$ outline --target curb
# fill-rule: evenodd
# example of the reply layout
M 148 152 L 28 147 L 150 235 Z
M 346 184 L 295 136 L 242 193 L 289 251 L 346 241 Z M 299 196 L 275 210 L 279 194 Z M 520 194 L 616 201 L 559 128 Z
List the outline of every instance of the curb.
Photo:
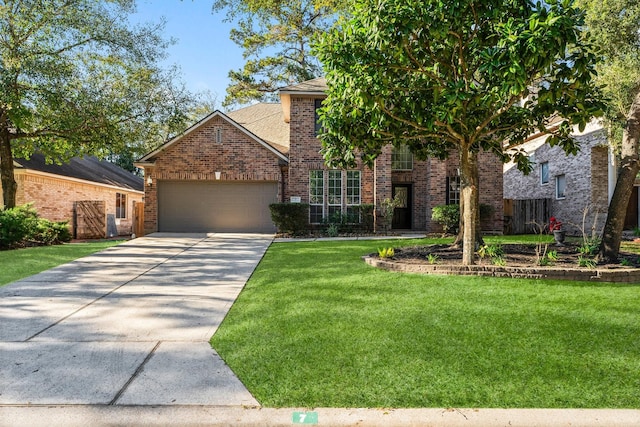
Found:
M 571 426 L 594 427 L 637 427 L 640 423 L 640 410 L 632 409 L 613 410 L 609 409 L 442 409 L 352 409 L 320 408 L 314 409 L 189 406 L 136 406 L 80 405 L 58 406 L 39 405 L 35 406 L 0 406 L 0 426 L 14 427 L 31 426 L 126 426 L 136 425 L 141 426 L 260 426 L 273 427 L 301 425 L 394 427 L 417 426 L 457 427 L 474 426 L 492 427 L 505 426 L 530 427 L 554 427 Z M 308 415 L 307 421 L 296 419 L 301 413 Z

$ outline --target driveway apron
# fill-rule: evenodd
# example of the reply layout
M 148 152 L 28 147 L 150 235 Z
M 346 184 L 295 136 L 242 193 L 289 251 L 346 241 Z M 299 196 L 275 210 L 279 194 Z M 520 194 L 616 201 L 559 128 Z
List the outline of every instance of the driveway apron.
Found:
M 0 405 L 64 405 L 68 404 L 127 405 L 194 405 L 259 406 L 256 401 L 208 343 L 273 239 L 271 235 L 233 234 L 157 234 L 133 240 L 16 282 L 0 288 Z

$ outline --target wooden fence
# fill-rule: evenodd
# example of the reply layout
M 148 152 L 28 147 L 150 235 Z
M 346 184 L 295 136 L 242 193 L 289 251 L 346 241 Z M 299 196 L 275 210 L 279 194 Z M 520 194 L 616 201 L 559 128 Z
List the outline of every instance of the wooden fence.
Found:
M 544 226 L 549 222 L 551 199 L 534 199 L 524 200 L 504 199 L 504 219 L 505 223 L 504 234 L 536 234 L 540 233 L 539 226 Z
M 134 202 L 133 211 L 133 234 L 137 237 L 142 237 L 144 234 L 144 202 Z
M 88 239 L 105 238 L 106 234 L 106 226 L 105 201 L 75 201 L 74 214 L 75 218 L 74 223 L 74 237 L 78 239 Z

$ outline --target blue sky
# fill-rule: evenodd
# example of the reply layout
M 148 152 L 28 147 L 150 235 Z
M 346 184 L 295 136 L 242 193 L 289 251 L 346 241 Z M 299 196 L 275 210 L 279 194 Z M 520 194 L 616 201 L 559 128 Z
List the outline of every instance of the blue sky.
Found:
M 226 88 L 229 84 L 228 73 L 231 69 L 241 68 L 243 64 L 242 49 L 229 39 L 229 33 L 234 24 L 223 22 L 225 13 L 212 13 L 212 0 L 137 0 L 137 12 L 132 18 L 132 22 L 159 22 L 163 16 L 166 21 L 164 37 L 176 39 L 176 43 L 168 49 L 169 56 L 166 61 L 167 64 L 176 64 L 181 68 L 184 79 L 189 89 L 195 92 L 209 90 L 217 95 L 218 108 L 224 98 Z

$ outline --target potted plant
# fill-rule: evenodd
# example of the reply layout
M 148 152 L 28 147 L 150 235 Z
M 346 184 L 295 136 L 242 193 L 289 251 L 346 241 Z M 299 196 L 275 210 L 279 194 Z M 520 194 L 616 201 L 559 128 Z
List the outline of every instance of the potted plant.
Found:
M 553 232 L 556 243 L 560 245 L 564 243 L 566 232 L 562 228 L 562 221 L 558 220 L 553 216 L 551 216 L 549 224 L 549 232 Z

